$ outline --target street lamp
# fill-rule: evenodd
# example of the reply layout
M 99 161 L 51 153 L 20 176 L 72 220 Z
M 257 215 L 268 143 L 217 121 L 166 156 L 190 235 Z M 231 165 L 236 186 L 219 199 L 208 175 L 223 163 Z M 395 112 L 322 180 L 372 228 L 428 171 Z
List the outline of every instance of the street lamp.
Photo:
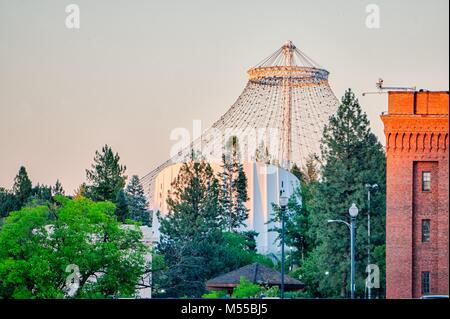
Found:
M 289 198 L 288 197 L 284 195 L 284 191 L 283 189 L 280 193 L 280 195 L 279 202 L 281 210 L 281 231 L 282 229 L 281 238 L 281 247 L 282 251 L 281 264 L 281 298 L 284 299 L 285 282 L 285 218 L 286 206 L 287 208 Z
M 350 231 L 351 249 L 351 298 L 354 299 L 355 297 L 355 248 L 356 240 L 355 242 L 356 226 L 356 217 L 358 216 L 359 210 L 354 202 L 349 209 L 349 213 L 351 221 L 351 223 L 341 220 L 328 220 L 328 223 L 340 223 L 344 224 L 348 227 Z
M 370 265 L 370 261 L 371 243 L 371 219 L 370 215 L 371 205 L 371 190 L 375 191 L 379 188 L 378 184 L 366 184 L 365 187 L 367 188 L 368 192 L 368 197 L 367 195 L 368 203 L 368 220 L 367 225 L 368 237 L 367 256 L 367 260 L 368 258 L 367 264 Z M 371 299 L 371 288 L 368 282 L 366 284 L 366 288 L 368 295 L 368 299 Z
M 349 213 L 351 217 L 351 298 L 354 299 L 355 297 L 355 243 L 356 237 L 355 239 L 356 227 L 356 218 L 359 212 L 359 211 L 355 203 L 353 203 L 349 210 Z

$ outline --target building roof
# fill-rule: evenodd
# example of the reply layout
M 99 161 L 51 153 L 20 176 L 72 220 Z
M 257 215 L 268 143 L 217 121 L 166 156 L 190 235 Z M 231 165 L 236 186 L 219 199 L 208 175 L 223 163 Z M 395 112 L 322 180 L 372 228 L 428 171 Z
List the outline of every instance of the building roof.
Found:
M 255 284 L 270 286 L 277 286 L 281 285 L 281 273 L 275 270 L 258 263 L 253 263 L 255 264 L 248 265 L 236 270 L 210 280 L 206 284 L 206 288 L 209 290 L 227 289 L 236 287 L 240 282 L 241 277 L 246 277 L 251 282 Z M 304 284 L 297 280 L 287 276 L 285 276 L 285 290 L 299 290 L 304 288 Z

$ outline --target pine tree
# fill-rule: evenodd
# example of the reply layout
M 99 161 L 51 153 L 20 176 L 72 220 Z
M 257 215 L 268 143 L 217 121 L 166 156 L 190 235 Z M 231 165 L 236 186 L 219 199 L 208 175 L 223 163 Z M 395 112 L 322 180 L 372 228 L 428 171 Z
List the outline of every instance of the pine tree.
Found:
M 29 205 L 37 206 L 42 205 L 47 205 L 51 203 L 52 201 L 52 191 L 50 186 L 42 185 L 38 183 L 35 187 L 32 188 L 32 193 L 25 204 L 28 206 Z
M 243 224 L 247 220 L 248 216 L 249 209 L 246 207 L 245 203 L 249 200 L 248 196 L 247 187 L 248 184 L 246 175 L 242 164 L 238 162 L 237 167 L 237 176 L 235 182 L 235 188 L 236 196 L 235 194 L 236 201 L 235 199 L 234 218 L 234 224 L 232 224 L 232 227 L 237 228 Z
M 13 192 L 17 200 L 19 207 L 20 208 L 24 206 L 32 194 L 32 183 L 28 176 L 25 166 L 21 166 L 18 173 L 14 179 Z
M 96 151 L 94 162 L 91 170 L 86 170 L 87 179 L 93 184 L 89 186 L 88 196 L 97 201 L 115 201 L 118 191 L 124 188 L 127 176 L 125 176 L 126 166 L 119 165 L 120 158 L 118 154 L 114 154 L 112 148 L 107 145 L 105 145 L 102 149 L 101 153 Z
M 310 258 L 314 258 L 314 262 L 308 262 L 303 270 L 307 278 L 314 278 L 315 282 L 308 287 L 316 291 L 317 296 L 334 297 L 347 295 L 349 283 L 349 255 L 350 249 L 349 232 L 347 228 L 337 224 L 327 224 L 327 220 L 349 220 L 348 210 L 352 203 L 356 203 L 360 210 L 358 218 L 357 241 L 357 292 L 362 293 L 364 289 L 364 281 L 367 256 L 365 243 L 367 243 L 366 217 L 367 207 L 365 183 L 377 183 L 381 190 L 372 203 L 371 211 L 373 236 L 372 241 L 375 246 L 383 245 L 385 234 L 385 157 L 382 146 L 370 129 L 368 120 L 353 92 L 349 89 L 343 97 L 342 102 L 336 114 L 330 118 L 329 124 L 325 126 L 322 142 L 322 155 L 321 180 L 316 185 L 312 202 L 312 209 L 310 234 L 314 240 L 314 251 L 310 254 Z M 320 287 L 316 285 L 316 281 L 320 281 Z
M 65 192 L 59 180 L 60 179 L 58 179 L 55 184 L 52 188 L 52 194 L 53 196 L 60 195 L 65 195 Z
M 291 169 L 291 173 L 295 176 L 301 181 L 305 180 L 305 176 L 304 176 L 302 171 L 298 166 L 296 163 L 294 163 Z
M 120 222 L 124 223 L 126 219 L 128 216 L 128 208 L 127 201 L 125 195 L 125 193 L 123 189 L 122 189 L 118 191 L 115 202 L 116 206 L 116 208 L 115 213 L 117 218 Z
M 318 180 L 319 178 L 319 169 L 318 167 L 319 163 L 318 156 L 315 154 L 310 154 L 307 158 L 302 170 L 302 174 L 304 178 L 304 182 L 308 184 L 310 184 Z
M 240 162 L 239 145 L 238 139 L 234 135 L 227 144 L 227 148 L 222 157 L 222 172 L 219 173 L 220 187 L 219 201 L 220 205 L 221 219 L 230 231 L 237 231 L 245 222 L 248 217 L 248 210 L 244 204 L 248 201 L 247 186 L 247 180 L 243 166 Z
M 158 250 L 165 258 L 167 265 L 167 295 L 171 297 L 199 297 L 204 293 L 204 282 L 223 270 L 223 261 L 218 260 L 223 244 L 223 236 L 218 214 L 218 182 L 209 164 L 203 161 L 184 163 L 172 186 L 172 190 L 167 201 L 169 209 L 168 215 L 160 220 L 161 239 L 158 246 Z
M 140 182 L 138 175 L 133 175 L 126 189 L 126 197 L 128 206 L 129 214 L 129 218 L 136 221 L 140 222 L 144 225 L 151 226 L 151 220 L 150 213 L 148 209 L 148 202 L 146 197 L 144 193 L 144 189 Z
M 14 211 L 19 209 L 17 200 L 13 192 L 4 188 L 0 187 L 0 218 L 2 218 L 8 216 L 10 212 Z
M 88 185 L 87 187 L 86 183 L 83 183 L 78 187 L 79 188 L 75 190 L 75 194 L 74 198 L 76 199 L 80 199 L 84 197 L 89 197 L 88 194 Z

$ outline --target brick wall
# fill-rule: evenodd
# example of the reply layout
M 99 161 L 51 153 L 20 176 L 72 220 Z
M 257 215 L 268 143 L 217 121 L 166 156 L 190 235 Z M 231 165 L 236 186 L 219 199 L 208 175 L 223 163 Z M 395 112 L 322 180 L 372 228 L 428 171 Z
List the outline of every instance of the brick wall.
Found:
M 448 92 L 390 92 L 389 97 L 389 113 L 381 117 L 385 125 L 387 164 L 386 261 L 387 298 L 417 298 L 421 296 L 421 271 L 430 271 L 430 286 L 432 294 L 448 294 L 448 185 Z M 429 243 L 422 243 L 422 219 L 431 219 L 431 239 Z M 422 192 L 422 174 L 424 170 L 432 172 L 432 188 L 430 192 Z

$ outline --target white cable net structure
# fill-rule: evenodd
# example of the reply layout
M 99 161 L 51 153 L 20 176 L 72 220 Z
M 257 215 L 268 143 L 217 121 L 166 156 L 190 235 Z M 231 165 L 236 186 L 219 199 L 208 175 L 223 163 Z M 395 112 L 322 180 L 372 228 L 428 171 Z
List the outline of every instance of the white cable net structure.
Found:
M 227 112 L 197 139 L 179 151 L 176 156 L 165 162 L 145 176 L 141 180 L 151 204 L 154 191 L 154 181 L 159 172 L 172 164 L 189 161 L 193 152 L 200 153 L 209 161 L 220 161 L 230 138 L 236 136 L 239 142 L 240 160 L 268 162 L 289 170 L 295 163 L 299 168 L 303 166 L 307 157 L 312 154 L 320 154 L 320 142 L 324 126 L 328 121 L 329 117 L 336 112 L 339 102 L 330 87 L 328 81 L 329 72 L 322 68 L 297 48 L 289 41 L 273 54 L 248 71 L 249 80 L 243 92 Z

